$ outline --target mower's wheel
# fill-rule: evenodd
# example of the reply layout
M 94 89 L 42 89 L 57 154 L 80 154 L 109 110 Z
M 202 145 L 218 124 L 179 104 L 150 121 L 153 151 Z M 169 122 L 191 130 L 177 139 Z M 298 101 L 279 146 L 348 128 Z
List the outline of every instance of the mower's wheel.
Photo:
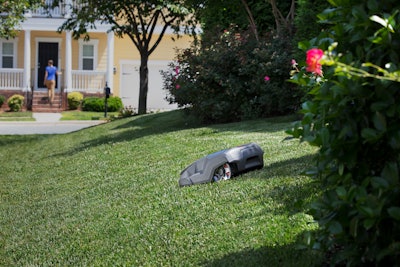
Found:
M 227 180 L 231 178 L 231 174 L 232 174 L 230 166 L 228 163 L 224 163 L 224 164 L 218 167 L 215 171 L 213 177 L 213 181 L 216 182 L 220 181 L 221 180 Z

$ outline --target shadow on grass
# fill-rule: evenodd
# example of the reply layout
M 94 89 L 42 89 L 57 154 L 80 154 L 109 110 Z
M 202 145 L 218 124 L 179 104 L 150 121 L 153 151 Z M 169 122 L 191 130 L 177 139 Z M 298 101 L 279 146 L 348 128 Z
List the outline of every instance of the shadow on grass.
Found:
M 237 252 L 228 254 L 221 258 L 217 259 L 211 259 L 202 263 L 202 266 L 207 267 L 219 267 L 228 266 L 232 267 L 253 266 L 265 266 L 294 267 L 301 267 L 324 266 L 322 254 L 307 248 L 300 249 L 296 244 L 300 243 L 302 238 L 303 238 L 301 233 L 297 238 L 296 242 L 294 243 L 282 246 L 266 246 L 255 249 L 247 249 Z
M 37 142 L 46 138 L 48 138 L 49 135 L 2 135 L 0 139 L 0 146 L 2 147 L 11 146 L 17 144 L 21 145 L 27 143 L 27 144 Z
M 289 213 L 294 214 L 300 212 L 304 212 L 307 210 L 310 203 L 320 192 L 320 184 L 318 180 L 308 182 L 304 182 L 305 177 L 305 172 L 309 170 L 312 167 L 315 156 L 314 154 L 309 154 L 303 156 L 273 163 L 263 168 L 260 174 L 261 179 L 279 179 L 274 181 L 275 185 L 264 193 L 255 197 L 258 199 L 267 203 L 272 200 L 275 202 L 279 202 L 279 205 L 274 205 L 274 208 L 270 210 L 266 208 L 261 213 L 272 212 L 275 214 L 287 213 L 289 210 Z M 279 183 L 280 179 L 284 179 L 287 177 L 299 177 L 288 185 L 286 182 Z M 276 206 L 279 206 L 283 208 L 277 209 Z M 268 207 L 269 205 L 264 206 Z
M 313 166 L 313 161 L 314 163 L 316 154 L 308 154 L 300 157 L 296 157 L 266 165 L 263 169 L 264 174 L 263 176 L 267 178 L 273 178 L 279 176 L 290 176 L 298 174 L 304 174 L 309 168 Z
M 184 129 L 197 128 L 204 127 L 213 129 L 219 132 L 233 131 L 250 132 L 270 132 L 283 131 L 287 130 L 288 123 L 295 121 L 296 117 L 294 115 L 272 118 L 268 118 L 220 124 L 201 124 L 194 118 L 186 114 L 184 110 L 176 110 L 167 112 L 155 114 L 149 114 L 141 116 L 135 120 L 131 120 L 124 124 L 118 126 L 114 128 L 115 130 L 126 129 L 131 129 L 135 127 L 139 127 L 144 126 L 143 131 L 135 135 L 142 137 L 148 134 L 163 132 L 169 132 Z M 269 129 L 265 129 L 267 125 Z
M 118 122 L 114 122 L 117 124 L 114 128 L 110 129 L 111 132 L 106 131 L 107 134 L 101 136 L 84 142 L 73 149 L 73 152 L 77 152 L 82 151 L 90 147 L 94 147 L 109 143 L 115 143 L 135 140 L 147 136 L 162 134 L 188 129 L 193 129 L 203 127 L 210 129 L 210 131 L 206 131 L 206 134 L 215 133 L 237 131 L 250 132 L 270 132 L 283 131 L 287 129 L 287 118 L 283 118 L 281 123 L 277 123 L 278 119 L 264 119 L 225 124 L 205 125 L 200 124 L 194 119 L 192 117 L 186 116 L 183 110 L 175 110 L 172 111 L 154 114 L 150 114 L 139 116 L 135 118 L 125 120 L 126 122 L 118 125 Z M 271 122 L 265 122 L 271 120 Z

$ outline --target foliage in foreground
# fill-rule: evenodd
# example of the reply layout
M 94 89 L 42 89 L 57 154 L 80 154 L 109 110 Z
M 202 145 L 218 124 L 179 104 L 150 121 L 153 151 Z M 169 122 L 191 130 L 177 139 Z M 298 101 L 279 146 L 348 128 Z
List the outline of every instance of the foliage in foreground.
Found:
M 321 227 L 313 245 L 319 246 L 333 254 L 332 265 L 344 264 L 348 266 L 398 266 L 400 259 L 400 121 L 400 100 L 399 96 L 400 74 L 399 68 L 400 30 L 400 2 L 396 0 L 370 1 L 354 0 L 348 1 L 330 0 L 334 7 L 321 14 L 321 20 L 330 24 L 330 30 L 312 43 L 301 43 L 303 47 L 308 49 L 312 44 L 325 50 L 326 64 L 323 77 L 306 75 L 302 70 L 295 78 L 298 83 L 309 89 L 308 94 L 311 99 L 303 104 L 304 119 L 293 129 L 292 134 L 311 144 L 319 147 L 318 160 L 314 173 L 321 178 L 326 187 L 324 194 L 314 205 L 314 215 Z M 318 73 L 320 65 L 314 64 Z
M 2 165 L 0 169 L 0 266 L 46 266 L 50 265 L 99 266 L 121 265 L 138 266 L 320 266 L 319 258 L 311 251 L 295 250 L 302 233 L 315 228 L 311 217 L 305 214 L 305 207 L 316 195 L 317 185 L 301 173 L 310 165 L 314 149 L 310 146 L 292 141 L 283 142 L 288 122 L 257 120 L 239 123 L 201 127 L 182 117 L 181 110 L 121 119 L 77 132 L 63 135 L 5 136 L 0 137 Z M 253 171 L 229 181 L 182 188 L 177 185 L 180 171 L 195 160 L 211 152 L 249 142 L 257 142 L 265 151 L 265 167 L 261 170 Z

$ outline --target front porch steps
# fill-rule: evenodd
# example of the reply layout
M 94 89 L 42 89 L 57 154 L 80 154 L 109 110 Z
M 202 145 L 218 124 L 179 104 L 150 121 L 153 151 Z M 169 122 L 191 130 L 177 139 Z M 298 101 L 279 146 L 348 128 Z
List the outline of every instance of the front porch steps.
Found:
M 35 112 L 42 112 L 55 113 L 63 111 L 62 107 L 62 103 L 61 94 L 56 92 L 55 92 L 53 104 L 52 102 L 51 106 L 48 100 L 48 95 L 47 91 L 35 91 L 33 92 L 32 103 L 32 111 Z

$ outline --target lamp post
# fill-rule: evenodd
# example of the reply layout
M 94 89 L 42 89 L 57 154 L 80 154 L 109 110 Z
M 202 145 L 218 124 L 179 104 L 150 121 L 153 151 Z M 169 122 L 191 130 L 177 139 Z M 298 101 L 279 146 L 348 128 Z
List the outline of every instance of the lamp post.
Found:
M 108 104 L 107 102 L 110 95 L 110 89 L 107 84 L 107 82 L 106 82 L 104 90 L 105 98 L 105 106 L 104 117 L 107 118 L 107 114 Z

